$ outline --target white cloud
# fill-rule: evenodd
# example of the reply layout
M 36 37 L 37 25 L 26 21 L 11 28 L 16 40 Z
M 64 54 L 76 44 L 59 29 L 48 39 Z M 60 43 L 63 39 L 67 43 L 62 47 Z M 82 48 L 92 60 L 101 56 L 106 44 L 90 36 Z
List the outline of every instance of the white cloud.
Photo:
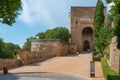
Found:
M 82 0 L 84 1 L 80 0 L 22 0 L 23 8 L 23 10 L 19 18 L 20 20 L 26 24 L 32 26 L 30 25 L 35 26 L 37 23 L 37 25 L 41 25 L 45 26 L 49 28 L 52 28 L 58 26 L 67 26 L 69 23 L 69 18 L 68 16 L 70 11 L 70 7 L 73 6 L 89 6 L 89 5 L 90 4 L 91 4 L 90 6 L 95 4 L 92 4 L 94 3 L 90 1 L 88 5 L 88 2 L 87 4 L 86 1 L 88 0 Z
M 56 0 L 51 0 L 46 2 L 45 0 L 33 0 L 35 1 L 31 0 L 22 0 L 23 8 L 23 10 L 19 18 L 25 23 L 29 25 L 39 24 L 38 23 L 44 24 L 48 26 L 48 25 L 52 27 L 54 25 L 56 25 L 56 21 L 53 16 L 60 16 L 61 12 L 64 8 L 62 8 L 66 6 L 64 0 L 63 1 L 59 1 L 62 3 L 58 4 L 55 4 L 59 2 L 58 1 Z

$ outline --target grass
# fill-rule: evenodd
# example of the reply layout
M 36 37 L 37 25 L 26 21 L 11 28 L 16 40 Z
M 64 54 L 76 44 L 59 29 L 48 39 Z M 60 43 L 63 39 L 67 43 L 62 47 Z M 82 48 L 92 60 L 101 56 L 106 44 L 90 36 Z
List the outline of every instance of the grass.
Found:
M 120 80 L 120 78 L 117 73 L 110 68 L 108 64 L 106 59 L 102 58 L 101 61 L 103 71 L 105 80 Z

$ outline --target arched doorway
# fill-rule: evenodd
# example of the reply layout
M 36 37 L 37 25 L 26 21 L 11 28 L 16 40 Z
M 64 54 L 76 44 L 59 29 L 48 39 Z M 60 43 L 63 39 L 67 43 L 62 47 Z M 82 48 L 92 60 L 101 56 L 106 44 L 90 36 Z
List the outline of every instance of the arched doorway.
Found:
M 82 31 L 82 38 L 83 44 L 82 48 L 83 46 L 83 51 L 87 51 L 89 49 L 91 52 L 93 48 L 93 29 L 90 27 L 85 27 Z
M 90 48 L 89 41 L 85 40 L 84 43 L 84 51 L 87 51 L 89 49 L 90 51 Z

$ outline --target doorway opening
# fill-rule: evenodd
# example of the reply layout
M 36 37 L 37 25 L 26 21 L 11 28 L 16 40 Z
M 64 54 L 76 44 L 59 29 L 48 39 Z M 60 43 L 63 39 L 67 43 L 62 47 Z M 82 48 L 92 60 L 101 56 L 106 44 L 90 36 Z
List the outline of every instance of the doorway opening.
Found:
M 89 41 L 85 40 L 84 43 L 84 49 L 82 50 L 86 51 L 90 50 L 90 48 Z

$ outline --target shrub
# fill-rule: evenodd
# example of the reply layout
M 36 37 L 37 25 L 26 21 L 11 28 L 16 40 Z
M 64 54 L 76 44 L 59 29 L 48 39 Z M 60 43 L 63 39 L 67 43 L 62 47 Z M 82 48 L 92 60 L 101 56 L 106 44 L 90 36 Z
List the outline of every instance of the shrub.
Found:
M 92 57 L 93 61 L 100 61 L 101 59 L 101 55 L 102 54 L 98 53 L 95 49 L 92 54 Z

